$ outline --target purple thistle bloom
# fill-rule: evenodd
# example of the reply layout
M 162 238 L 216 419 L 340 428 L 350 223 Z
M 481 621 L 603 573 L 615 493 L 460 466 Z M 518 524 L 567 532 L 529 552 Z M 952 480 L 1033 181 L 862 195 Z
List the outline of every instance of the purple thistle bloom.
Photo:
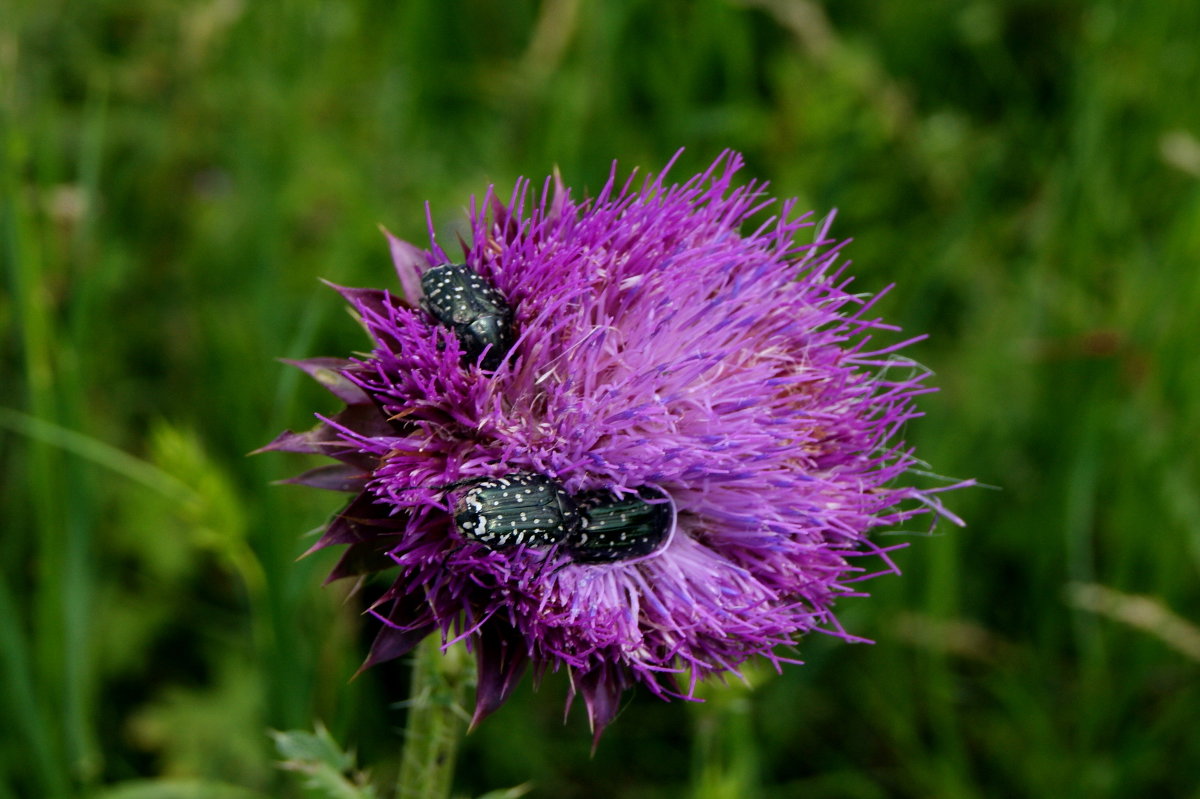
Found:
M 594 199 L 576 202 L 554 175 L 534 205 L 524 180 L 504 205 L 490 188 L 482 204 L 471 206 L 472 239 L 461 261 L 498 291 L 512 309 L 513 344 L 493 371 L 463 357 L 463 343 L 422 305 L 421 274 L 454 260 L 440 248 L 430 222 L 431 246 L 423 250 L 388 235 L 402 291 L 340 288 L 374 341 L 371 354 L 351 360 L 317 359 L 297 362 L 348 406 L 304 434 L 285 432 L 265 449 L 326 454 L 341 462 L 297 476 L 293 482 L 357 493 L 315 546 L 348 545 L 330 580 L 395 568 L 395 582 L 370 611 L 383 623 L 364 667 L 403 655 L 428 634 L 467 642 L 479 660 L 476 721 L 503 704 L 528 666 L 537 675 L 565 668 L 597 734 L 615 715 L 622 692 L 640 683 L 658 695 L 691 697 L 698 679 L 735 669 L 753 655 L 788 662 L 778 651 L 811 630 L 856 640 L 840 628 L 830 608 L 867 575 L 862 556 L 882 556 L 885 572 L 896 569 L 867 533 L 931 511 L 949 516 L 931 493 L 895 483 L 917 461 L 897 437 L 925 386 L 926 371 L 895 353 L 912 340 L 872 351 L 869 332 L 896 329 L 867 316 L 874 300 L 850 292 L 838 260 L 840 248 L 808 214 L 793 217 L 793 200 L 748 234 L 738 228 L 771 204 L 761 185 L 733 186 L 741 157 L 726 152 L 703 174 L 673 186 L 661 175 L 619 184 L 614 174 Z M 456 529 L 453 502 L 470 481 L 516 473 L 543 475 L 574 496 L 603 489 L 620 496 L 665 496 L 670 504 L 670 528 L 655 552 L 616 562 L 579 562 L 562 546 L 489 547 Z

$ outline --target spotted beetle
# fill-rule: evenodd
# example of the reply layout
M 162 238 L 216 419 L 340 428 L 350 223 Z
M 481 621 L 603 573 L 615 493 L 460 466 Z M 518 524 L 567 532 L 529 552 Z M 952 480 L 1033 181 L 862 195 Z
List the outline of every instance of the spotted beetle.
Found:
M 579 531 L 567 540 L 566 551 L 576 563 L 609 563 L 637 558 L 654 552 L 664 541 L 670 528 L 672 513 L 670 505 L 661 494 L 643 488 L 635 495 L 627 495 L 619 498 L 607 491 L 588 492 L 575 497 L 583 519 Z M 647 502 L 654 499 L 664 500 L 657 502 Z
M 465 265 L 448 263 L 427 270 L 421 277 L 421 284 L 424 295 L 422 306 L 439 322 L 452 330 L 458 339 L 468 362 L 475 362 L 490 344 L 490 349 L 480 365 L 484 369 L 495 370 L 512 344 L 512 310 L 500 293 L 482 277 Z
M 482 478 L 467 482 L 467 488 L 457 499 L 454 509 L 455 526 L 463 536 L 493 549 L 499 549 L 523 545 L 530 547 L 550 547 L 577 534 L 582 523 L 577 505 L 556 482 L 540 474 L 516 473 L 498 478 Z

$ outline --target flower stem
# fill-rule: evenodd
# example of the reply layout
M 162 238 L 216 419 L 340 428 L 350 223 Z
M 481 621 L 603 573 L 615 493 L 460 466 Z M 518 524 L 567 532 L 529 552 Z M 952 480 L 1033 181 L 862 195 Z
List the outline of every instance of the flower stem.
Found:
M 693 750 L 694 754 L 691 799 L 737 799 L 741 797 L 761 795 L 761 786 L 759 779 L 759 755 L 755 745 L 752 718 L 753 707 L 748 687 L 740 684 L 706 686 L 703 694 L 706 702 L 691 709 L 696 723 Z
M 474 676 L 474 663 L 462 645 L 456 645 L 442 653 L 439 635 L 429 635 L 418 647 L 412 669 L 412 678 L 404 745 L 396 791 L 396 799 L 448 799 L 452 785 L 457 749 L 469 717 L 463 708 L 466 691 Z

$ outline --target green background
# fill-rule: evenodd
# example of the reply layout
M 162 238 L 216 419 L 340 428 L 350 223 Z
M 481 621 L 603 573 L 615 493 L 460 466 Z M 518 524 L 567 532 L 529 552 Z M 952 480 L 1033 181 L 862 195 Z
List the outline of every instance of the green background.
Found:
M 426 200 L 445 241 L 461 228 L 468 195 L 558 168 L 576 189 L 598 189 L 612 163 L 654 170 L 685 145 L 677 175 L 692 173 L 729 146 L 746 154 L 747 172 L 822 215 L 833 206 L 863 292 L 895 284 L 879 313 L 927 339 L 912 349 L 941 385 L 907 435 L 936 472 L 990 484 L 946 497 L 969 526 L 880 539 L 911 544 L 897 559 L 905 574 L 869 583 L 873 597 L 842 602 L 842 623 L 878 643 L 853 647 L 816 635 L 799 647 L 807 666 L 750 672 L 753 689 L 711 687 L 700 706 L 634 695 L 593 756 L 580 709 L 562 726 L 562 675 L 518 696 L 466 740 L 457 787 L 466 796 L 530 781 L 542 797 L 1200 797 L 1200 505 L 1196 449 L 1200 403 L 1200 3 L 1005 2 L 730 1 L 333 2 L 7 0 L 0 9 L 0 267 L 0 797 L 306 796 L 304 787 L 277 768 L 268 729 L 328 727 L 382 786 L 395 771 L 407 676 L 403 662 L 349 681 L 369 638 L 345 586 L 319 587 L 331 553 L 295 562 L 340 498 L 271 482 L 303 468 L 300 458 L 244 454 L 335 402 L 274 358 L 346 354 L 366 344 L 338 297 L 317 281 L 392 287 L 394 278 L 378 225 L 421 243 Z

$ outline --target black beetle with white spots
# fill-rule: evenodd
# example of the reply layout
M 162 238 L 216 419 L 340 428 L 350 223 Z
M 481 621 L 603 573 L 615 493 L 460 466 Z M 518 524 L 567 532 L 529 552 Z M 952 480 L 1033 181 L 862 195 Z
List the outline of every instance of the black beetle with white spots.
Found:
M 474 481 L 458 498 L 454 511 L 457 529 L 465 537 L 493 549 L 521 546 L 534 547 L 549 547 L 564 541 L 579 529 L 581 521 L 576 504 L 558 484 L 549 478 L 537 474 L 518 473 L 498 478 L 485 478 Z
M 588 492 L 576 498 L 583 519 L 579 532 L 568 541 L 567 552 L 576 563 L 610 563 L 649 555 L 663 544 L 669 530 L 672 512 L 665 496 L 656 496 L 642 488 L 637 494 L 618 497 L 607 491 Z
M 499 291 L 481 276 L 464 264 L 444 264 L 427 270 L 420 278 L 423 293 L 422 306 L 439 322 L 454 332 L 462 348 L 465 361 L 473 364 L 484 355 L 479 367 L 494 372 L 512 344 L 512 310 Z
M 565 552 L 575 563 L 597 564 L 618 562 L 648 555 L 663 545 L 670 525 L 671 509 L 665 497 L 653 495 L 643 488 L 636 494 L 619 497 L 608 491 L 586 492 L 574 500 L 555 480 L 535 473 L 517 473 L 497 478 L 482 478 L 471 481 L 455 502 L 454 517 L 457 530 L 465 538 L 495 550 L 518 547 L 547 548 L 562 544 Z

